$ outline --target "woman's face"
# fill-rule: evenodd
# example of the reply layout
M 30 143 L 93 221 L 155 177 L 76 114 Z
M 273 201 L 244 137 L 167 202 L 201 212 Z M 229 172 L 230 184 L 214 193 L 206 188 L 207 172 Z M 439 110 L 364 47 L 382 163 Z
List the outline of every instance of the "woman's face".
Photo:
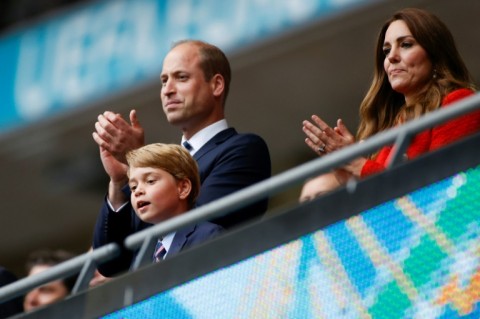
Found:
M 404 95 L 407 103 L 433 78 L 433 68 L 427 53 L 418 43 L 403 20 L 396 20 L 390 24 L 386 32 L 383 46 L 383 50 L 385 54 L 384 67 L 387 76 L 393 90 Z

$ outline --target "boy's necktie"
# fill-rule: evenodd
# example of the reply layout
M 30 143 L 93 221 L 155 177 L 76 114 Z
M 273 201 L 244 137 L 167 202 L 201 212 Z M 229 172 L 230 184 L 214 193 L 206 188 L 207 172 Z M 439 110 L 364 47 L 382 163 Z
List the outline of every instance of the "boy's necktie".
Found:
M 158 240 L 156 246 L 153 258 L 154 263 L 155 262 L 157 262 L 162 261 L 166 253 L 166 249 L 165 248 L 160 240 Z

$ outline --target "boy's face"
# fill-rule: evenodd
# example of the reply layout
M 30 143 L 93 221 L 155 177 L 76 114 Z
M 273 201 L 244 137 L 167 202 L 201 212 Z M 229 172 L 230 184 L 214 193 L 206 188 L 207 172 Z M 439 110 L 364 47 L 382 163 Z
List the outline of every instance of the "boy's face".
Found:
M 158 223 L 182 213 L 186 211 L 186 197 L 183 185 L 183 181 L 178 181 L 169 173 L 161 169 L 148 167 L 132 167 L 129 168 L 129 184 L 131 191 L 131 203 L 136 213 L 142 221 L 154 224 Z

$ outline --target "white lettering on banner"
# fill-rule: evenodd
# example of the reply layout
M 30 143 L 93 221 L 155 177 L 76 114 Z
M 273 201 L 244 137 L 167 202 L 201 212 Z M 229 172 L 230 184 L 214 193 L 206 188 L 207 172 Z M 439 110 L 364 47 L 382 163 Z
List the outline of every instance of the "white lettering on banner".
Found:
M 155 34 L 157 18 L 157 10 L 155 1 L 110 2 L 96 10 L 85 10 L 57 23 L 51 24 L 46 28 L 29 32 L 22 36 L 15 88 L 15 98 L 18 112 L 24 119 L 31 120 L 51 112 L 54 107 L 72 107 L 94 95 L 133 81 L 138 77 L 153 72 L 157 73 L 161 60 L 159 52 L 158 38 Z
M 268 35 L 280 30 L 287 25 L 294 25 L 318 14 L 319 0 L 290 0 L 286 1 L 268 0 L 250 0 L 234 1 L 206 0 L 200 1 L 190 0 L 174 1 L 167 1 L 166 27 L 169 38 L 178 39 L 189 37 L 204 39 L 225 49 L 240 45 L 257 39 L 262 36 Z
M 351 3 L 367 0 L 247 0 L 235 1 L 213 0 L 118 0 L 100 2 L 26 32 L 21 37 L 19 57 L 15 82 L 15 102 L 18 113 L 24 119 L 31 120 L 51 113 L 56 109 L 72 107 L 107 93 L 122 89 L 142 79 L 155 77 L 160 71 L 162 60 L 172 41 L 188 38 L 202 39 L 215 44 L 227 51 L 270 35 L 280 32 L 284 29 L 309 20 L 343 3 Z

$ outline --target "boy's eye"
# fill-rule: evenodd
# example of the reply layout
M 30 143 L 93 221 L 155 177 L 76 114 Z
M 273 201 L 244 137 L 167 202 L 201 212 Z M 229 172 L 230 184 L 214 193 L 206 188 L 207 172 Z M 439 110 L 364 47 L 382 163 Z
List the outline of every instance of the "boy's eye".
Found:
M 131 185 L 129 186 L 131 191 L 135 191 L 136 187 L 136 185 Z

